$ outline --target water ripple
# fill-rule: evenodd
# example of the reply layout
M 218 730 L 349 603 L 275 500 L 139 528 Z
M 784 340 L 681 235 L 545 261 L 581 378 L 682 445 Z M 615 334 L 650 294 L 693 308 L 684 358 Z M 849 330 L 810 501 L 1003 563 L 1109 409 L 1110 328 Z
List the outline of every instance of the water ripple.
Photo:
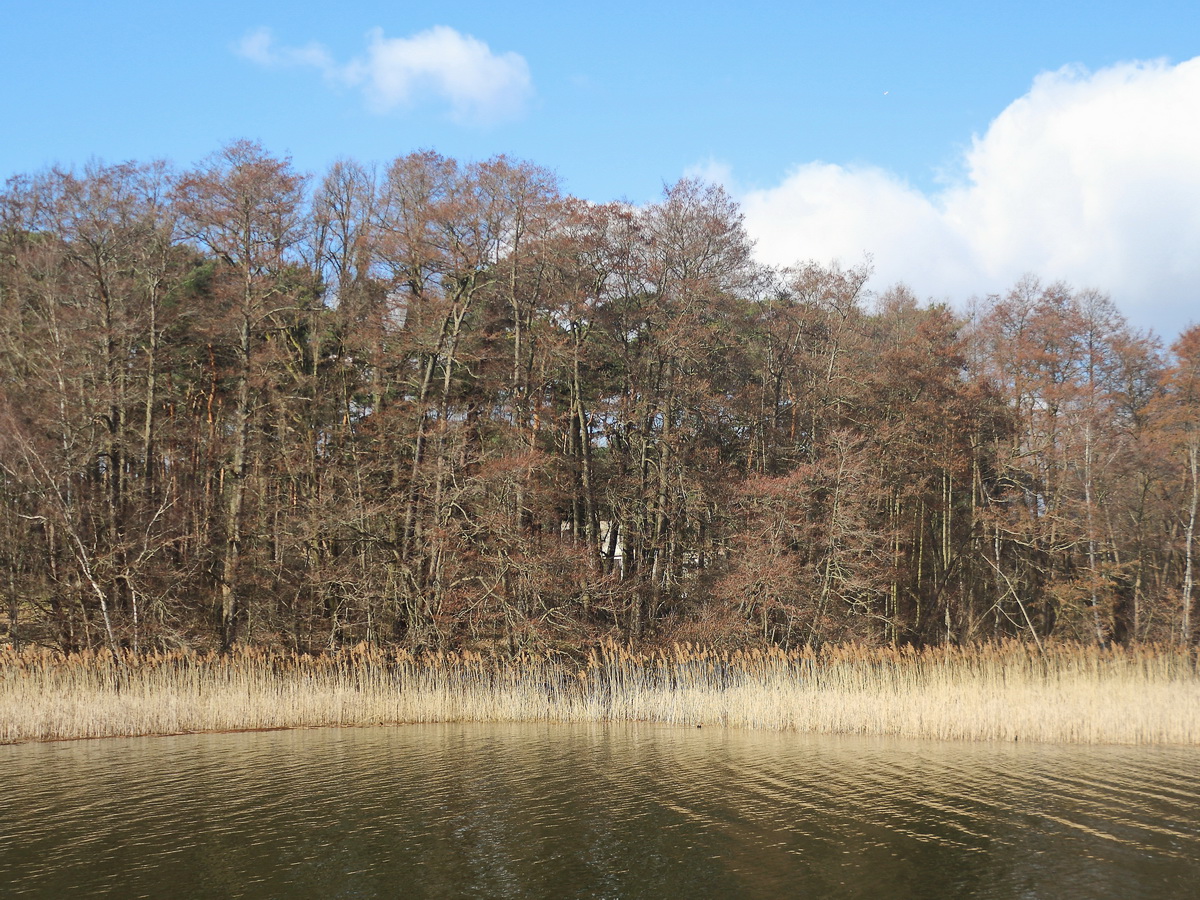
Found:
M 868 896 L 1191 897 L 1200 874 L 1200 752 L 1184 748 L 1095 748 L 940 743 L 635 726 L 439 725 L 100 741 L 0 748 L 0 892 L 7 896 L 350 897 L 645 897 Z

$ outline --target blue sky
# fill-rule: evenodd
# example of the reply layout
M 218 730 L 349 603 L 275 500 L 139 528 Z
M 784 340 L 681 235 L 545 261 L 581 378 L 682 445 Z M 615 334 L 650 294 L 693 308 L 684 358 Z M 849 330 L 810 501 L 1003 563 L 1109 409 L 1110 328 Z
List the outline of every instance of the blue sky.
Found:
M 567 191 L 592 199 L 646 202 L 687 172 L 719 179 L 744 203 L 748 223 L 769 262 L 875 260 L 877 289 L 902 279 L 923 296 L 961 302 L 971 294 L 1002 290 L 1024 271 L 1108 291 L 1134 323 L 1171 336 L 1200 313 L 1200 212 L 1200 176 L 1187 177 L 1189 158 L 1200 168 L 1200 104 L 1188 91 L 1200 81 L 1200 3 L 768 4 L 747 0 L 710 13 L 675 2 L 458 4 L 211 2 L 195 5 L 131 2 L 4 3 L 0 51 L 0 178 L 56 164 L 166 157 L 185 167 L 233 138 L 251 137 L 315 173 L 339 156 L 380 162 L 421 147 L 470 160 L 505 152 L 557 170 Z M 1059 120 L 1075 122 L 1080 146 L 1053 130 Z M 1016 201 L 1040 210 L 1032 233 Z M 1156 156 L 1166 142 L 1181 143 L 1165 161 Z M 1155 111 L 1148 127 L 1137 110 Z

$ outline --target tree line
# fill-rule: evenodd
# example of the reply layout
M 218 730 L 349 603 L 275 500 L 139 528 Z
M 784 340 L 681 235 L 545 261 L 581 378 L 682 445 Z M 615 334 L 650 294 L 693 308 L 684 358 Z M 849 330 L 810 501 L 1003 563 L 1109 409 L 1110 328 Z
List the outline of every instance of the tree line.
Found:
M 1195 538 L 1200 479 L 1200 327 L 1188 329 L 1170 349 L 1130 327 L 1105 294 L 1024 278 L 1006 294 L 973 301 L 967 313 L 919 302 L 904 286 L 870 294 L 867 269 L 801 264 L 780 271 L 756 264 L 738 206 L 718 187 L 684 179 L 647 207 L 589 203 L 565 194 L 549 170 L 503 157 L 468 164 L 423 151 L 375 168 L 344 159 L 313 180 L 254 143 L 241 141 L 183 172 L 165 163 L 106 165 L 12 177 L 0 193 L 0 572 L 8 642 L 144 650 L 257 643 L 306 653 L 362 641 L 411 647 L 568 647 L 605 637 L 797 646 L 847 641 L 924 645 L 1004 638 L 1196 642 Z

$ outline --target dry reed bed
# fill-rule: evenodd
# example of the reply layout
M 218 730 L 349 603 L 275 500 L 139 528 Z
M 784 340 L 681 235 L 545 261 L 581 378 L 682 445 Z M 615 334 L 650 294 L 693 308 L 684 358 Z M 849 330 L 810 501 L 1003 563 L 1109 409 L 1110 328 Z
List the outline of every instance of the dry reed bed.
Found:
M 834 647 L 819 652 L 764 650 L 728 653 L 684 644 L 651 654 L 633 654 L 613 644 L 594 651 L 583 664 L 542 657 L 499 658 L 470 653 L 413 655 L 363 646 L 323 657 L 273 655 L 250 649 L 227 656 L 180 654 L 118 657 L 110 653 L 0 652 L 0 742 L 278 728 L 438 722 L 647 722 L 944 739 L 1137 744 L 1200 744 L 1200 668 L 1194 652 L 1156 646 L 1109 649 L 1068 645 L 1039 649 L 1014 643 L 921 651 Z

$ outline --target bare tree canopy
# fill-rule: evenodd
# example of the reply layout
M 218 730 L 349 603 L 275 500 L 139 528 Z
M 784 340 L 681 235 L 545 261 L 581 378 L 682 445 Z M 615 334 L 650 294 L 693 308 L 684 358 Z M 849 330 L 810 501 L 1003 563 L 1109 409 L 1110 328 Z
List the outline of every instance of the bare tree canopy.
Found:
M 933 644 L 1002 638 L 1196 642 L 1196 518 L 1200 493 L 1200 329 L 1190 329 L 1171 350 L 1131 329 L 1105 295 L 1025 278 L 1006 295 L 978 300 L 969 316 L 920 302 L 901 286 L 870 295 L 867 270 L 806 265 L 772 271 L 755 264 L 738 206 L 720 188 L 685 179 L 648 207 L 590 204 L 563 194 L 552 172 L 505 156 L 469 164 L 424 151 L 373 169 L 345 159 L 315 180 L 245 140 L 180 173 L 164 163 L 91 167 L 12 178 L 0 194 L 0 570 L 7 641 L 77 648 L 229 648 L 242 641 L 307 652 L 363 641 L 411 647 L 576 647 L 611 635 L 634 641 Z

